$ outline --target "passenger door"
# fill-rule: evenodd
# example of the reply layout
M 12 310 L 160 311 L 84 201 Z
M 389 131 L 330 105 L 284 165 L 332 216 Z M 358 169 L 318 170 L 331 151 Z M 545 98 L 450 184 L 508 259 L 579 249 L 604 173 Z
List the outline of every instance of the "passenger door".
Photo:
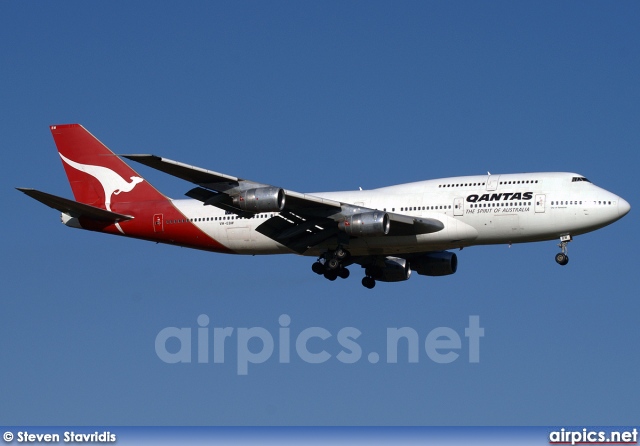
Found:
M 464 201 L 463 197 L 457 197 L 455 198 L 454 199 L 454 203 L 453 207 L 454 211 L 454 216 L 462 216 L 464 212 L 463 205 Z
M 153 219 L 153 224 L 154 232 L 162 232 L 164 231 L 164 227 L 163 214 L 154 214 Z
M 495 191 L 498 187 L 500 175 L 489 175 L 487 179 L 486 190 L 491 191 Z
M 545 212 L 545 208 L 546 196 L 543 194 L 538 194 L 536 195 L 535 196 L 535 212 L 538 213 L 543 213 Z

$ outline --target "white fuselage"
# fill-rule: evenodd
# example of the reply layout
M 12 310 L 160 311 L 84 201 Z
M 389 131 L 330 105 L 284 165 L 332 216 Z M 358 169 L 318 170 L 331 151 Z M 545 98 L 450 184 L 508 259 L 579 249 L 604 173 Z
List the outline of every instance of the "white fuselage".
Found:
M 311 195 L 362 207 L 415 217 L 438 219 L 444 223 L 444 230 L 424 235 L 364 237 L 352 239 L 347 249 L 354 255 L 386 255 L 443 250 L 485 244 L 508 244 L 556 239 L 565 235 L 578 235 L 606 226 L 628 213 L 629 205 L 624 199 L 593 184 L 580 175 L 572 173 L 523 173 L 512 174 L 456 177 L 416 182 L 370 190 L 317 193 Z M 260 214 L 250 219 L 243 219 L 212 206 L 204 206 L 197 200 L 173 200 L 173 204 L 191 221 L 210 236 L 238 254 L 272 254 L 293 252 L 288 248 L 257 232 L 256 228 L 277 213 Z M 308 250 L 304 255 L 318 255 L 337 244 L 334 237 Z

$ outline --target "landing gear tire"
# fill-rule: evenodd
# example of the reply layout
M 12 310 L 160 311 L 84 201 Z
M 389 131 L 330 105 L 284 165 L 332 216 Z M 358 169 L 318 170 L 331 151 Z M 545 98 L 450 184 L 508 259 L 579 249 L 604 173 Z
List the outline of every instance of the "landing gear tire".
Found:
M 349 277 L 350 273 L 350 271 L 349 270 L 345 268 L 340 268 L 337 273 L 338 277 L 343 278 L 341 279 L 346 279 Z
M 371 289 L 375 287 L 375 281 L 373 278 L 369 277 L 364 277 L 362 280 L 362 285 L 366 288 Z
M 320 275 L 324 274 L 326 270 L 323 264 L 319 262 L 316 262 L 312 264 L 312 269 L 316 274 Z
M 330 258 L 326 263 L 326 268 L 329 270 L 334 270 L 340 267 L 340 261 L 336 258 Z
M 338 247 L 334 253 L 335 258 L 336 258 L 339 260 L 344 260 L 349 255 L 348 251 L 342 248 L 342 247 Z
M 338 276 L 338 274 L 337 272 L 332 270 L 333 271 L 328 271 L 324 273 L 324 276 L 327 280 L 331 281 L 335 281 Z
M 555 260 L 558 264 L 563 266 L 567 264 L 569 260 L 568 256 L 564 253 L 559 253 L 555 255 Z

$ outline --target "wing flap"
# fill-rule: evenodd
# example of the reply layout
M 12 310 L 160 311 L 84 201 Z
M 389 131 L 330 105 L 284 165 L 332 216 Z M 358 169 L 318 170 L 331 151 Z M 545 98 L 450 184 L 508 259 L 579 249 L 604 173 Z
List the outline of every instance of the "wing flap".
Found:
M 256 228 L 258 232 L 287 247 L 301 254 L 311 247 L 333 236 L 339 231 L 336 224 L 333 220 L 325 219 L 305 220 L 304 218 L 289 212 L 284 212 L 267 220 Z
M 322 209 L 331 208 L 336 211 L 340 211 L 343 204 L 337 201 L 314 196 L 312 195 L 299 193 L 293 191 L 285 190 L 286 200 L 285 207 L 293 209 L 305 208 L 308 209 L 318 208 Z
M 197 200 L 203 202 L 203 205 L 211 205 L 232 213 L 244 218 L 252 218 L 255 214 L 251 212 L 244 211 L 232 205 L 230 197 L 223 193 L 214 192 L 204 188 L 198 187 L 190 190 L 184 195 Z
M 394 236 L 407 235 L 416 235 L 432 233 L 442 230 L 445 226 L 440 220 L 433 218 L 420 218 L 399 214 L 389 213 L 391 224 L 390 230 L 388 235 Z

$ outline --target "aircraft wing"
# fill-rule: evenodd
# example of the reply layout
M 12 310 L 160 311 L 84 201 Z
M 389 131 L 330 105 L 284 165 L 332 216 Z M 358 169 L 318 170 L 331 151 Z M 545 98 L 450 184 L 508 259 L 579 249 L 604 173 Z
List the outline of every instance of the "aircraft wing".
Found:
M 126 158 L 140 163 L 198 185 L 208 190 L 229 194 L 253 188 L 262 187 L 270 187 L 270 185 L 255 182 L 193 166 L 176 161 L 154 155 L 121 155 Z M 322 198 L 286 190 L 287 202 L 291 207 L 333 207 L 340 210 L 341 205 L 339 202 Z
M 341 240 L 348 235 L 339 229 L 339 223 L 356 214 L 379 212 L 387 215 L 390 223 L 386 235 L 415 235 L 436 232 L 443 229 L 444 225 L 440 220 L 433 218 L 419 218 L 376 210 L 311 195 L 288 190 L 208 170 L 151 154 L 123 155 L 124 157 L 198 185 L 185 194 L 191 198 L 202 201 L 204 205 L 211 205 L 245 218 L 250 218 L 263 211 L 252 209 L 243 203 L 244 198 L 258 190 L 263 190 L 276 195 L 283 194 L 282 208 L 267 210 L 279 214 L 267 220 L 257 228 L 259 232 L 300 253 L 332 236 L 338 236 Z

